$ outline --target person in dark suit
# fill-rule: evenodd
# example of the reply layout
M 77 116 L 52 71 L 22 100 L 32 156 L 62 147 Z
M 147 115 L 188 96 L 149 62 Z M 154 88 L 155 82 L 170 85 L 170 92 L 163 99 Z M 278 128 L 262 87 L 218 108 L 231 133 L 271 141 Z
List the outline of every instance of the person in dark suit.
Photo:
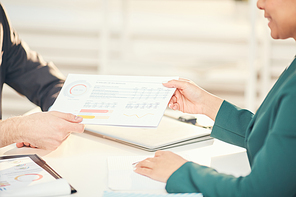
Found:
M 27 45 L 19 39 L 18 35 L 12 28 L 9 22 L 5 10 L 0 2 L 0 45 L 1 49 L 0 58 L 0 92 L 2 95 L 3 83 L 7 84 L 19 93 L 26 96 L 32 102 L 41 108 L 43 112 L 33 114 L 25 116 L 12 117 L 2 121 L 2 106 L 0 103 L 0 148 L 15 142 L 17 147 L 29 146 L 30 147 L 45 149 L 55 149 L 68 137 L 71 132 L 84 132 L 84 125 L 79 124 L 83 119 L 74 115 L 58 112 L 46 112 L 55 100 L 64 82 L 64 77 L 54 65 L 46 62 L 35 52 L 29 49 Z M 0 101 L 1 104 L 1 96 Z
M 245 109 L 239 108 L 228 102 L 205 91 L 189 80 L 182 79 L 178 80 L 173 80 L 163 85 L 170 88 L 176 88 L 176 92 L 171 99 L 169 104 L 172 109 L 195 114 L 205 114 L 215 121 L 212 131 L 211 136 L 246 149 L 251 168 L 251 172 L 247 176 L 236 177 L 227 174 L 219 173 L 212 168 L 200 165 L 194 162 L 190 162 L 179 156 L 169 151 L 159 151 L 155 153 L 155 157 L 144 160 L 138 163 L 135 167 L 135 172 L 166 183 L 166 190 L 171 193 L 196 193 L 200 192 L 207 197 L 228 197 L 232 196 L 243 197 L 265 197 L 289 197 L 296 196 L 296 91 L 296 58 L 283 72 L 258 109 L 255 114 Z M 296 40 L 296 0 L 258 0 L 257 5 L 259 9 L 264 10 L 264 15 L 269 21 L 268 25 L 271 30 L 271 36 L 275 39 L 283 39 L 292 38 Z

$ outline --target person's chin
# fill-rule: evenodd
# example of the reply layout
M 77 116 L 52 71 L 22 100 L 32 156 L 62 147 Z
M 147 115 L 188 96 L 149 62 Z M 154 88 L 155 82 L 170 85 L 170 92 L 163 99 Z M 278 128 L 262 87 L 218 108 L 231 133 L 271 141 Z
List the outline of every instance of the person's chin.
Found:
M 280 38 L 277 32 L 273 30 L 272 29 L 273 28 L 269 28 L 271 29 L 271 36 L 273 39 L 280 39 Z
M 284 39 L 282 40 L 289 38 L 291 37 L 289 36 L 288 36 L 282 33 L 283 34 L 281 34 L 277 32 L 272 32 L 271 30 L 271 37 L 274 39 Z
M 280 39 L 277 35 L 273 35 L 271 32 L 271 37 L 274 39 Z

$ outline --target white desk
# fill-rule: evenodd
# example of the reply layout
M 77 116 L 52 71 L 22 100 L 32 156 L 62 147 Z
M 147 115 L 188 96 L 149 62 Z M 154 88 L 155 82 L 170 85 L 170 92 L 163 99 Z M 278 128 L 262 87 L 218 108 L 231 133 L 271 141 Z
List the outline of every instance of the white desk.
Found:
M 27 148 L 16 148 L 15 144 L 0 148 L 0 155 L 31 154 L 37 154 L 43 158 L 47 163 L 73 186 L 78 191 L 76 194 L 68 196 L 74 197 L 78 196 L 85 197 L 102 196 L 104 190 L 109 190 L 107 183 L 108 174 L 107 167 L 107 156 L 127 156 L 146 155 L 148 152 L 102 138 L 97 137 L 86 133 L 82 134 L 73 134 L 56 150 L 52 152 L 37 149 Z M 247 161 L 246 155 L 243 149 L 215 140 L 213 144 L 209 141 L 195 144 L 187 145 L 175 148 L 169 149 L 174 152 L 185 152 L 193 159 L 191 160 L 207 164 L 214 155 L 213 166 L 219 170 L 219 169 L 224 172 L 229 172 L 235 175 L 243 175 L 249 172 L 249 167 Z M 222 157 L 221 155 L 231 154 L 235 153 L 237 154 Z M 216 157 L 220 155 L 221 157 Z

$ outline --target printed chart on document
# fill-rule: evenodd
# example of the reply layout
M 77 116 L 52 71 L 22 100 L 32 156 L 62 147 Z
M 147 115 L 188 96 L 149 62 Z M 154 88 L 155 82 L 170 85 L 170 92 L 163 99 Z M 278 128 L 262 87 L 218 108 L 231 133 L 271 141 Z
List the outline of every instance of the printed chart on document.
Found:
M 168 103 L 175 90 L 174 88 L 167 88 L 162 85 L 162 83 L 174 79 L 178 79 L 178 77 L 160 77 L 138 76 L 123 76 L 101 75 L 91 75 L 69 74 L 65 83 L 56 101 L 50 110 L 60 111 L 74 114 L 83 117 L 83 124 L 96 124 L 109 125 L 126 126 L 149 127 L 157 127 L 162 117 Z
M 12 191 L 25 187 L 31 186 L 37 184 L 49 182 L 55 180 L 55 178 L 51 176 L 48 172 L 44 170 L 34 162 L 28 157 L 24 157 L 24 158 L 13 159 L 9 159 L 0 161 L 0 170 L 1 168 L 0 177 L 0 195 L 1 197 L 1 192 L 8 191 Z

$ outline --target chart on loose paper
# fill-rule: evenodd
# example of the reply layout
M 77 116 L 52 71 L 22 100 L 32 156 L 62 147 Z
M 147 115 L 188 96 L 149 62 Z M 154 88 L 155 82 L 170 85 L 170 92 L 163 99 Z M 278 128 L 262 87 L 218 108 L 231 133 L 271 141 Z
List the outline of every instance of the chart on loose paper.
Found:
M 174 88 L 167 88 L 162 85 L 162 83 L 174 79 L 178 79 L 178 77 L 162 77 L 140 76 L 125 76 L 103 75 L 95 75 L 69 74 L 63 87 L 51 110 L 59 111 L 74 114 L 83 117 L 83 124 L 90 124 L 112 125 L 123 126 L 152 127 L 157 127 L 162 117 L 168 103 L 175 90 Z

